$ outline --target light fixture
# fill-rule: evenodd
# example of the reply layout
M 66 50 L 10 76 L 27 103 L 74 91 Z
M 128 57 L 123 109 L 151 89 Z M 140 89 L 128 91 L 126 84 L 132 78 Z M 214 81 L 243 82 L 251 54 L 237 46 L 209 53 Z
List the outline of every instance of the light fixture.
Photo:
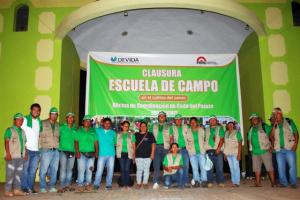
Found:
M 128 11 L 125 10 L 124 12 L 124 16 L 127 17 L 128 15 Z

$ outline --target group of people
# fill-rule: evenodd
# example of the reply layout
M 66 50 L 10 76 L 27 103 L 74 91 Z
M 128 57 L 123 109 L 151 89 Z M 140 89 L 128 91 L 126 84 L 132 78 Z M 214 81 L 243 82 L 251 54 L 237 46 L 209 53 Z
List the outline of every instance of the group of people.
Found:
M 15 113 L 13 126 L 8 128 L 4 135 L 5 143 L 6 177 L 5 196 L 19 196 L 38 193 L 34 188 L 36 171 L 40 162 L 39 176 L 40 182 L 39 193 L 56 192 L 62 192 L 74 190 L 78 192 L 94 191 L 99 189 L 104 169 L 106 168 L 106 189 L 111 191 L 115 160 L 115 156 L 119 160 L 121 175 L 120 183 L 122 189 L 129 190 L 133 184 L 130 175 L 130 166 L 133 161 L 136 165 L 136 189 L 149 188 L 148 182 L 151 162 L 153 161 L 153 189 L 159 189 L 161 180 L 165 189 L 175 186 L 182 189 L 189 185 L 189 166 L 192 165 L 193 178 L 191 182 L 194 187 L 213 187 L 215 181 L 219 187 L 224 187 L 225 180 L 223 169 L 224 160 L 227 160 L 230 168 L 232 187 L 238 187 L 240 183 L 240 161 L 242 157 L 242 135 L 236 127 L 235 122 L 227 122 L 225 130 L 218 122 L 217 117 L 213 115 L 209 119 L 209 127 L 203 127 L 196 117 L 190 117 L 188 125 L 183 123 L 181 114 L 177 114 L 174 118 L 175 124 L 168 125 L 166 113 L 162 111 L 158 115 L 158 122 L 148 126 L 147 122 L 141 121 L 139 125 L 139 131 L 135 133 L 130 131 L 130 121 L 121 122 L 121 131 L 117 133 L 112 129 L 112 122 L 110 118 L 104 118 L 100 127 L 92 128 L 92 116 L 85 115 L 79 128 L 75 126 L 74 113 L 66 113 L 65 124 L 59 125 L 58 120 L 58 108 L 51 108 L 49 112 L 49 118 L 45 120 L 40 120 L 41 106 L 35 103 L 31 105 L 30 114 L 24 117 L 21 113 Z M 268 172 L 272 186 L 276 185 L 272 160 L 272 152 L 275 152 L 278 166 L 279 178 L 279 187 L 286 187 L 290 184 L 292 188 L 297 188 L 296 152 L 298 141 L 298 132 L 295 123 L 290 119 L 284 118 L 280 108 L 275 108 L 272 114 L 270 126 L 266 125 L 256 113 L 251 114 L 250 119 L 251 124 L 247 138 L 249 150 L 252 154 L 253 168 L 256 177 L 255 186 L 261 186 L 260 179 L 261 167 L 263 163 Z M 75 158 L 77 162 L 77 188 L 71 187 Z M 58 169 L 60 186 L 58 190 L 56 187 Z M 286 164 L 289 168 L 289 177 L 286 176 Z M 94 180 L 92 180 L 92 173 L 96 171 Z M 93 167 L 97 159 L 97 168 Z M 163 166 L 163 174 L 160 173 Z M 47 176 L 50 180 L 47 183 Z

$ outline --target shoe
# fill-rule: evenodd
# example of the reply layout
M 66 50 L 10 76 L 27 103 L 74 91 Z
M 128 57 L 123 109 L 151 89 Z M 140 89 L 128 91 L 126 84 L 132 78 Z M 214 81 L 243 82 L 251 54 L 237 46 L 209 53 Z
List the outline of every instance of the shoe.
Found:
M 79 193 L 80 193 L 84 192 L 85 188 L 84 186 L 78 186 L 75 191 Z
M 40 193 L 47 193 L 47 190 L 45 188 L 41 188 L 40 191 Z
M 149 188 L 148 184 L 144 184 L 142 185 L 143 189 L 148 189 Z
M 218 187 L 223 188 L 225 187 L 225 184 L 224 183 L 220 183 L 219 182 Z
M 53 187 L 51 188 L 50 188 L 49 192 L 52 193 L 57 193 L 57 189 Z
M 106 190 L 112 190 L 112 186 L 106 186 Z
M 297 189 L 298 186 L 294 184 L 290 186 L 292 187 L 290 188 Z
M 163 186 L 164 189 L 169 189 L 169 187 L 167 186 Z
M 159 184 L 158 183 L 154 183 L 153 186 L 153 188 L 154 190 L 159 189 Z
M 212 183 L 208 183 L 207 187 L 210 188 L 214 187 L 213 186 L 213 184 Z
M 141 184 L 137 184 L 136 187 L 136 189 L 139 189 L 137 190 L 141 189 L 142 185 Z
M 197 183 L 196 182 L 193 178 L 191 181 L 191 185 L 193 186 Z
M 94 189 L 93 185 L 90 184 L 86 186 L 85 189 L 87 192 L 91 192 L 95 190 Z
M 206 182 L 202 182 L 201 185 L 202 188 L 207 188 L 208 187 L 208 183 Z
M 30 192 L 30 190 L 28 189 L 22 189 L 22 193 L 23 192 L 27 194 L 31 193 Z
M 286 188 L 288 186 L 281 184 L 279 184 L 278 187 L 282 188 Z
M 196 188 L 197 188 L 201 186 L 200 182 L 196 181 L 194 185 L 192 186 Z
M 4 195 L 6 197 L 13 197 L 15 195 L 11 192 L 5 192 Z
M 38 194 L 38 192 L 37 191 L 33 189 L 34 190 L 29 190 L 29 193 L 32 194 Z
M 184 187 L 185 188 L 189 188 L 192 187 L 188 184 L 185 184 Z
M 99 186 L 94 185 L 93 188 L 94 191 L 97 191 L 99 188 Z
M 24 191 L 18 190 L 14 190 L 13 195 L 16 196 L 24 196 L 27 194 L 23 192 Z

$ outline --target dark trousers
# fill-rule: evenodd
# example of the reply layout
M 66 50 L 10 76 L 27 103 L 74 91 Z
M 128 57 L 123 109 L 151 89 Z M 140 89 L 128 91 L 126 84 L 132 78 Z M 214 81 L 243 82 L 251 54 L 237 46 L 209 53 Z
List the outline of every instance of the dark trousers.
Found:
M 121 180 L 122 186 L 130 186 L 130 169 L 131 159 L 128 158 L 128 154 L 124 155 L 124 153 L 122 153 L 122 155 L 120 159 L 119 158 L 120 166 L 121 176 Z
M 213 177 L 214 167 L 216 171 L 216 180 L 217 184 L 224 183 L 225 181 L 223 170 L 223 155 L 222 151 L 221 153 L 217 155 L 215 150 L 208 150 L 207 153 L 209 157 L 209 158 L 213 163 L 213 168 L 207 172 L 208 180 L 209 183 L 213 183 L 214 181 L 214 175 Z

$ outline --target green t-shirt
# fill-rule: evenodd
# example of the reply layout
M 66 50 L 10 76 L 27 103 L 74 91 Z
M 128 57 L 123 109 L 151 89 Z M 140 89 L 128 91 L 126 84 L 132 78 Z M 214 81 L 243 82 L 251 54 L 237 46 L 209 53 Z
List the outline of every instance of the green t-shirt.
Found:
M 80 127 L 75 135 L 75 141 L 78 141 L 79 145 L 79 151 L 84 153 L 91 152 L 95 152 L 95 142 L 98 141 L 95 130 L 94 128 L 90 128 L 87 132 L 83 127 Z
M 126 153 L 128 152 L 128 148 L 127 143 L 128 133 L 121 133 L 122 135 L 122 152 Z M 132 143 L 135 143 L 136 141 L 135 135 L 133 133 L 131 140 Z M 116 139 L 116 143 L 118 143 L 118 136 Z
M 19 138 L 19 140 L 21 147 L 21 155 L 23 152 L 23 147 L 24 149 L 23 140 L 27 140 L 24 138 L 23 139 L 22 133 L 22 129 L 17 127 L 14 125 L 12 128 L 14 128 L 18 134 Z M 4 135 L 4 139 L 11 139 L 12 133 L 10 129 L 10 128 L 7 128 Z
M 210 127 L 209 127 L 210 131 L 209 142 L 209 146 L 213 148 L 215 145 L 215 136 L 217 127 L 212 128 Z M 224 138 L 225 133 L 223 127 L 220 126 L 219 135 L 220 138 Z
M 165 125 L 158 124 L 158 131 L 156 140 L 156 144 L 161 145 L 165 144 L 164 143 L 163 132 L 163 126 Z M 154 124 L 152 124 L 149 130 L 149 132 L 153 133 L 154 128 Z
M 267 152 L 269 150 L 262 150 L 260 146 L 259 139 L 258 130 L 260 129 L 257 127 L 253 127 L 252 129 L 252 133 L 250 133 L 250 129 L 248 132 L 248 142 L 250 139 L 250 134 L 253 134 L 251 136 L 252 152 L 255 155 L 261 155 Z M 264 125 L 265 131 L 268 137 L 270 136 L 270 133 L 272 129 L 272 127 L 266 124 Z
M 59 150 L 62 151 L 66 151 L 75 152 L 74 142 L 75 140 L 76 128 L 74 124 L 73 127 L 70 128 L 66 123 L 60 126 L 60 135 Z
M 284 148 L 285 144 L 284 146 L 284 134 L 283 127 L 283 123 L 279 123 L 281 124 L 278 124 L 280 132 L 279 134 L 280 138 L 280 147 L 283 148 Z M 294 134 L 298 132 L 296 125 L 293 120 L 290 120 L 290 124 L 289 124 L 292 130 L 293 135 Z
M 198 137 L 198 130 L 194 131 L 192 130 L 193 137 L 195 150 L 196 150 L 196 154 L 197 154 L 201 153 L 200 148 Z
M 163 164 L 163 166 L 168 167 L 169 165 L 167 156 L 168 154 L 164 157 Z M 179 164 L 179 166 L 183 166 L 183 157 L 181 157 Z M 176 157 L 172 155 L 173 163 L 174 165 L 176 158 Z

